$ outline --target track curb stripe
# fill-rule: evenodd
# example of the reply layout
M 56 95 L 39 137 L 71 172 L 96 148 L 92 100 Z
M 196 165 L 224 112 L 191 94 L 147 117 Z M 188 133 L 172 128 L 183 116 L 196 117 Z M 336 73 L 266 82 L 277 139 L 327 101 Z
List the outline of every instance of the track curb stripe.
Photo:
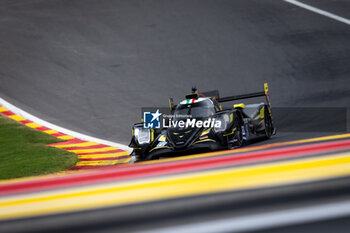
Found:
M 350 175 L 350 152 L 322 157 L 297 159 L 297 160 L 277 162 L 240 168 L 231 168 L 220 170 L 194 173 L 165 177 L 146 179 L 136 181 L 105 184 L 67 189 L 54 192 L 48 192 L 18 196 L 0 198 L 0 219 L 9 219 L 82 210 L 112 206 L 117 206 L 129 204 L 159 200 L 203 194 L 207 194 L 228 191 L 236 191 L 257 188 L 269 187 L 316 181 L 342 177 Z
M 127 151 L 118 148 L 103 144 L 99 143 L 82 140 L 75 138 L 75 137 L 41 125 L 32 121 L 28 120 L 22 116 L 16 114 L 10 110 L 0 105 L 0 113 L 8 117 L 29 127 L 66 141 L 58 143 L 50 144 L 47 146 L 55 147 L 64 150 L 69 151 L 78 155 L 78 161 L 74 167 L 69 168 L 73 170 L 78 169 L 84 169 L 93 168 L 90 165 L 94 168 L 103 167 L 113 165 L 128 163 L 131 159 Z M 82 158 L 80 154 L 92 154 L 95 156 L 92 158 Z M 124 152 L 123 159 L 120 159 L 120 152 Z M 83 164 L 84 166 L 80 165 Z
M 165 175 L 176 174 L 184 172 L 196 172 L 207 169 L 218 169 L 229 166 L 242 165 L 248 166 L 253 162 L 270 161 L 280 159 L 297 159 L 303 156 L 318 154 L 322 151 L 325 152 L 339 152 L 350 149 L 350 139 L 341 141 L 324 142 L 316 144 L 302 145 L 295 147 L 279 148 L 270 150 L 258 151 L 254 151 L 238 154 L 233 150 L 231 154 L 223 157 L 212 157 L 186 161 L 165 162 L 153 164 L 141 163 L 130 166 L 123 165 L 116 169 L 110 169 L 106 168 L 95 172 L 72 174 L 68 176 L 50 177 L 34 180 L 26 180 L 19 182 L 6 183 L 0 184 L 0 196 L 34 191 L 47 190 L 63 187 L 70 187 L 76 185 L 94 184 L 113 181 L 114 182 Z M 78 165 L 82 167 L 87 166 L 83 161 Z M 96 162 L 95 165 L 91 164 L 89 168 L 96 168 Z M 123 155 L 118 158 L 123 160 Z

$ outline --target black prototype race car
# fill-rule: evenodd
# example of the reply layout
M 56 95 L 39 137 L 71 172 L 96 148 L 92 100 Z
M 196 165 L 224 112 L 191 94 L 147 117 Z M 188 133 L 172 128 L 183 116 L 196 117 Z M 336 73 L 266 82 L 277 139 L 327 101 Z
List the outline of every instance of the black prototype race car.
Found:
M 267 82 L 264 85 L 264 91 L 242 95 L 220 98 L 218 91 L 213 91 L 204 93 L 200 93 L 194 88 L 192 88 L 192 94 L 187 95 L 185 100 L 174 106 L 171 97 L 169 100 L 171 113 L 173 114 L 172 121 L 189 120 L 190 123 L 192 119 L 205 121 L 206 120 L 215 120 L 216 124 L 219 120 L 220 124 L 201 125 L 200 127 L 193 124 L 188 127 L 182 127 L 176 126 L 158 129 L 145 129 L 143 123 L 138 123 L 133 126 L 132 137 L 129 147 L 133 148 L 132 156 L 135 156 L 137 160 L 149 160 L 172 156 L 224 149 L 231 149 L 240 147 L 246 142 L 254 138 L 261 137 L 269 138 L 277 132 L 273 122 L 271 112 Z M 266 96 L 266 103 L 249 104 L 245 105 L 244 103 L 236 104 L 229 108 L 223 108 L 220 103 L 225 102 L 257 97 Z

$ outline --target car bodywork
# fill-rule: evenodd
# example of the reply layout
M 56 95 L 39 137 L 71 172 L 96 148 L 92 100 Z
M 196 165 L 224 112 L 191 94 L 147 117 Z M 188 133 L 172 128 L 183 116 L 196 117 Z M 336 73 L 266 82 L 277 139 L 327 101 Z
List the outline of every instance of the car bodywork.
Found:
M 132 138 L 129 146 L 133 149 L 132 155 L 136 156 L 139 160 L 146 160 L 157 159 L 160 157 L 165 157 L 181 155 L 203 151 L 210 151 L 224 149 L 230 149 L 240 147 L 245 143 L 257 137 L 262 137 L 269 138 L 277 132 L 272 119 L 268 88 L 267 82 L 264 85 L 264 91 L 242 95 L 220 98 L 218 91 L 214 91 L 203 93 L 198 93 L 196 89 L 192 89 L 192 94 L 186 96 L 186 99 L 181 102 L 177 105 L 174 105 L 172 99 L 169 99 L 171 112 L 175 115 L 172 120 L 181 120 L 181 116 L 179 119 L 175 119 L 178 115 L 182 116 L 182 113 L 190 113 L 191 119 L 208 120 L 213 120 L 221 122 L 220 127 L 206 124 L 199 127 L 192 125 L 188 127 L 173 127 L 157 129 L 145 129 L 142 123 L 138 123 L 133 126 L 132 134 Z M 265 103 L 250 104 L 238 103 L 229 108 L 223 108 L 220 103 L 256 97 L 265 97 Z

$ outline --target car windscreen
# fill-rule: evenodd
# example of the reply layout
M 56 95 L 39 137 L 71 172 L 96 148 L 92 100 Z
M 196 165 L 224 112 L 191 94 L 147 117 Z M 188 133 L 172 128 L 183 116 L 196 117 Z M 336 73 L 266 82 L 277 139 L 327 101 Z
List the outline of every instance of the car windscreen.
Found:
M 210 117 L 215 114 L 215 110 L 214 106 L 209 100 L 205 100 L 197 103 L 192 104 L 188 104 L 178 105 L 174 113 L 174 120 L 180 120 L 190 118 L 194 118 L 199 119 L 206 118 Z

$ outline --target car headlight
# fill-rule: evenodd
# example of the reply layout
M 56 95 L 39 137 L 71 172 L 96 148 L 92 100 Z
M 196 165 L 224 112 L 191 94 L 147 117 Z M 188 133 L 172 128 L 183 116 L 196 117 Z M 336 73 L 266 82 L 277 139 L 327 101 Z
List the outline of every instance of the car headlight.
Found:
M 149 129 L 145 129 L 141 127 L 135 127 L 134 130 L 134 134 L 135 138 L 138 143 L 138 144 L 142 145 L 140 144 L 145 144 L 150 143 L 150 131 Z
M 216 124 L 216 122 L 215 122 L 214 127 L 214 129 L 213 127 L 215 133 L 220 132 L 222 132 L 226 130 L 228 125 L 230 121 L 230 119 L 229 114 L 222 114 L 218 116 L 215 119 L 215 121 L 220 121 L 221 122 L 220 124 Z

